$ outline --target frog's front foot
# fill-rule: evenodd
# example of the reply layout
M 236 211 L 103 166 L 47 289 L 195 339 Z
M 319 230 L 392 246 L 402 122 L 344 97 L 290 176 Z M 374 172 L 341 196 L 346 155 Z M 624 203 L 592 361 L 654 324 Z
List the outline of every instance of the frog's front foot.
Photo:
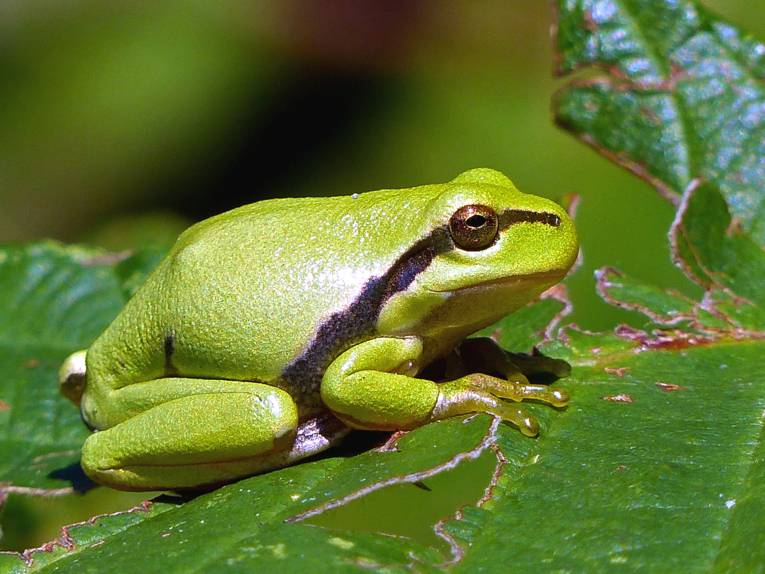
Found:
M 472 413 L 490 413 L 514 424 L 526 435 L 535 436 L 539 431 L 537 421 L 520 406 L 512 402 L 533 400 L 559 407 L 565 406 L 569 397 L 565 391 L 531 383 L 496 345 L 479 344 L 485 352 L 483 359 L 488 371 L 501 373 L 503 378 L 477 372 L 455 375 L 449 381 L 438 383 L 432 380 L 410 376 L 401 372 L 403 366 L 416 365 L 422 355 L 423 342 L 415 337 L 400 338 L 382 337 L 363 342 L 340 355 L 327 369 L 322 380 L 321 395 L 325 405 L 339 418 L 350 427 L 371 430 L 388 430 L 411 429 L 431 421 Z
M 431 416 L 434 420 L 472 412 L 486 412 L 499 417 L 518 427 L 522 433 L 528 436 L 536 436 L 539 431 L 539 426 L 535 418 L 520 406 L 507 401 L 535 400 L 557 407 L 565 407 L 570 397 L 564 389 L 553 389 L 543 385 L 530 384 L 523 375 L 517 374 L 517 380 L 506 380 L 483 374 L 475 373 L 439 385 L 439 396 Z

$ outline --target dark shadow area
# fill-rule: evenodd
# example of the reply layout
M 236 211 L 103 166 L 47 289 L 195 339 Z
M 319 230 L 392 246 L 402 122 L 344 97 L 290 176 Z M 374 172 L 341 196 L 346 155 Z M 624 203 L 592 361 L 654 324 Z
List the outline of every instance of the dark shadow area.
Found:
M 79 461 L 65 467 L 52 471 L 47 477 L 68 482 L 76 493 L 83 494 L 99 486 L 86 476 L 81 467 Z
M 152 502 L 157 503 L 169 504 L 177 506 L 180 506 L 204 493 L 204 492 L 187 492 L 183 493 L 164 493 L 152 499 Z
M 206 164 L 189 171 L 174 173 L 170 181 L 162 181 L 158 186 L 182 189 L 184 193 L 170 194 L 158 192 L 150 195 L 158 200 L 151 205 L 141 202 L 140 210 L 172 210 L 196 221 L 248 203 L 280 195 L 289 196 L 291 183 L 301 181 L 301 173 L 316 171 L 327 150 L 346 143 L 353 128 L 368 117 L 377 115 L 377 108 L 386 103 L 392 82 L 375 73 L 295 64 L 284 76 L 284 80 L 272 88 L 267 102 L 253 100 L 248 108 L 242 112 L 242 119 L 226 140 L 226 147 L 206 159 Z

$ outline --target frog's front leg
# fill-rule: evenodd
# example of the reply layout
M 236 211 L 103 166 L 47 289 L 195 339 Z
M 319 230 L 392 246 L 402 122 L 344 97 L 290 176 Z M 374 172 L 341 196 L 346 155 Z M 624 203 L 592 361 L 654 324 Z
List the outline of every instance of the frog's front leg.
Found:
M 538 425 L 535 419 L 519 406 L 502 400 L 535 399 L 555 405 L 560 404 L 559 396 L 546 387 L 518 383 L 479 373 L 469 374 L 454 380 L 438 384 L 433 381 L 414 377 L 419 368 L 423 351 L 422 341 L 415 337 L 396 338 L 384 337 L 359 344 L 339 356 L 326 370 L 321 387 L 321 395 L 325 404 L 345 423 L 356 428 L 382 430 L 414 428 L 427 422 L 457 415 L 478 412 L 490 413 L 514 424 L 526 435 L 533 436 L 538 433 Z
M 164 378 L 127 386 L 113 391 L 104 404 L 117 405 L 117 412 L 126 413 L 130 417 L 88 437 L 83 447 L 81 464 L 86 473 L 97 482 L 125 490 L 156 490 L 192 488 L 224 482 L 264 469 L 287 464 L 288 460 L 280 461 L 278 456 L 286 456 L 294 440 L 298 419 L 297 407 L 287 392 L 264 384 L 223 380 Z M 93 397 L 90 402 L 97 413 L 99 401 Z M 87 418 L 87 395 L 84 414 Z

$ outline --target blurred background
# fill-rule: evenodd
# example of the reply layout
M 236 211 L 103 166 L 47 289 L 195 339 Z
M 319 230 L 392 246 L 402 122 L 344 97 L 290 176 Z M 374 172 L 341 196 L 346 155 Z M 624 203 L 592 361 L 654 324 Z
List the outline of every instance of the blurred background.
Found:
M 588 329 L 606 329 L 623 320 L 640 326 L 641 318 L 601 303 L 594 294 L 592 270 L 611 264 L 637 277 L 692 294 L 699 293 L 671 264 L 665 238 L 674 210 L 648 186 L 552 126 L 549 104 L 552 93 L 565 82 L 553 78 L 549 4 L 536 0 L 449 2 L 389 0 L 317 2 L 180 1 L 4 0 L 0 3 L 0 242 L 48 238 L 93 244 L 117 250 L 148 245 L 164 248 L 190 223 L 239 205 L 270 197 L 343 194 L 445 181 L 470 167 L 489 166 L 506 172 L 521 190 L 554 198 L 573 192 L 582 195 L 578 219 L 585 264 L 569 282 L 576 308 L 571 320 Z M 2 548 L 20 548 L 54 537 L 57 526 L 142 499 L 99 489 L 87 501 L 70 497 L 54 502 L 13 498 L 4 511 Z M 704 4 L 765 39 L 765 3 L 742 0 L 707 0 Z

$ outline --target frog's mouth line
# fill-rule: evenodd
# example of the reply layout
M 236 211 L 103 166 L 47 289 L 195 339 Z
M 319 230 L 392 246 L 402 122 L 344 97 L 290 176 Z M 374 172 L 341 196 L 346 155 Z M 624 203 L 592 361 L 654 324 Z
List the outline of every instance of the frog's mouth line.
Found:
M 522 275 L 512 275 L 489 280 L 471 285 L 454 289 L 430 289 L 430 291 L 441 293 L 458 293 L 476 289 L 482 289 L 495 286 L 507 287 L 515 285 L 521 286 L 527 283 L 532 282 L 536 284 L 542 284 L 548 282 L 552 284 L 556 283 L 561 280 L 566 276 L 568 269 L 558 269 Z

